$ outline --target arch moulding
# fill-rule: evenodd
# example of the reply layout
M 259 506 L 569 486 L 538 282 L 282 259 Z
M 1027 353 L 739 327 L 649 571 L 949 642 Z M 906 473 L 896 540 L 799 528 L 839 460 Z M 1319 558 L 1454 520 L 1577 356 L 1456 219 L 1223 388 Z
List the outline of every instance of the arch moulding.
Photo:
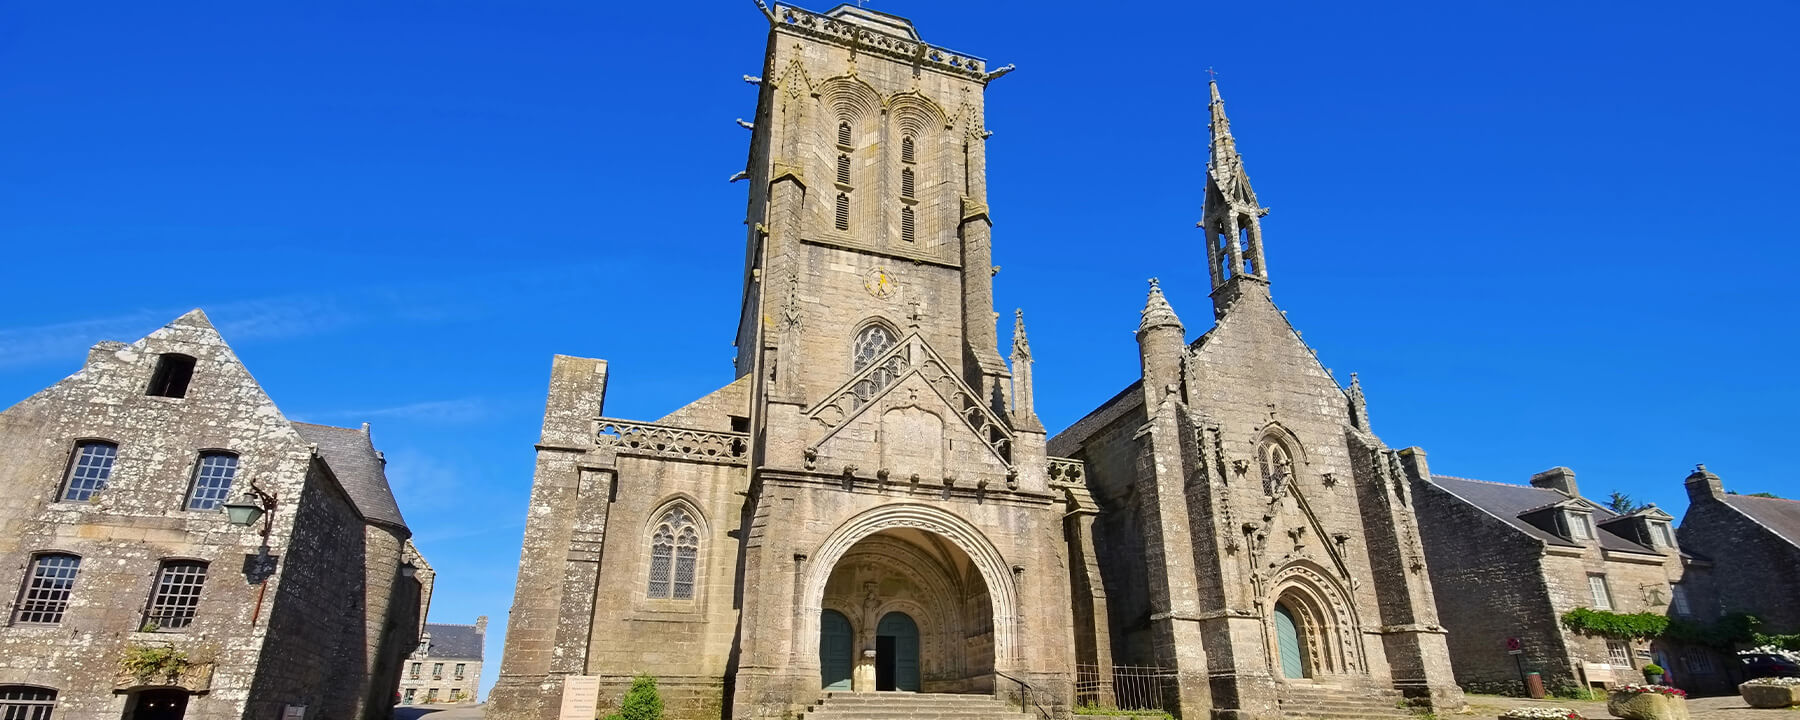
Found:
M 973 525 L 957 515 L 935 507 L 915 504 L 893 504 L 867 510 L 845 522 L 823 541 L 806 569 L 796 630 L 794 661 L 803 667 L 817 664 L 820 616 L 826 583 L 837 564 L 857 542 L 884 530 L 915 529 L 935 534 L 951 542 L 968 556 L 980 573 L 989 593 L 994 634 L 994 655 L 996 668 L 1003 669 L 1016 662 L 1018 647 L 1016 636 L 1018 592 L 1008 565 L 993 544 Z

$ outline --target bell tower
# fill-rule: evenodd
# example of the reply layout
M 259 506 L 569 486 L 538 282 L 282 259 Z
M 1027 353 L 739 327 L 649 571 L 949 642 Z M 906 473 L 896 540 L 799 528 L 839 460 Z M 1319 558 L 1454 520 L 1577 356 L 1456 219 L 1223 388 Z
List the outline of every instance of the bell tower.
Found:
M 985 180 L 984 92 L 988 82 L 1011 68 L 990 72 L 984 59 L 925 43 L 907 19 L 847 4 L 818 14 L 780 3 L 763 8 L 771 26 L 761 78 L 746 78 L 760 87 L 745 178 L 751 183 L 746 219 L 748 237 L 736 369 L 739 376 L 755 374 L 757 402 L 810 409 L 901 339 L 916 336 L 932 348 L 990 412 L 1005 416 L 1009 373 L 997 345 L 997 317 L 993 308 L 991 234 Z
M 1210 106 L 1211 157 L 1209 162 L 1202 220 L 1198 225 L 1206 232 L 1208 257 L 1216 316 L 1222 317 L 1229 306 L 1253 285 L 1266 294 L 1268 278 L 1260 221 L 1270 211 L 1260 205 L 1252 188 L 1233 137 L 1218 86 L 1215 80 L 1209 83 L 1211 98 Z

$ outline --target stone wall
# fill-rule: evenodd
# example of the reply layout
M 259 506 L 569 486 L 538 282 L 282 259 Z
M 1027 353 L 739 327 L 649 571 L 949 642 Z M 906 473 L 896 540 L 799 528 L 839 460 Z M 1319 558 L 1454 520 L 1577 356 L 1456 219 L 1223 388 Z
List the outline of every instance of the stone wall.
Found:
M 1765 623 L 1761 631 L 1776 634 L 1800 632 L 1800 597 L 1792 592 L 1771 592 L 1772 588 L 1800 588 L 1800 539 L 1783 536 L 1728 504 L 1724 488 L 1718 477 L 1702 470 L 1689 478 L 1687 486 L 1690 503 L 1677 531 L 1679 544 L 1713 561 L 1711 580 L 1720 613 L 1745 612 L 1756 616 Z

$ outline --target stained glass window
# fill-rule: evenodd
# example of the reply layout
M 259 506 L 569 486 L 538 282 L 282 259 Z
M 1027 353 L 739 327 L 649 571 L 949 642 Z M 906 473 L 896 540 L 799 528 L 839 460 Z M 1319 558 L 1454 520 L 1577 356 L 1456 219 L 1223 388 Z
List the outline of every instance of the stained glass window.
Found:
M 896 340 L 892 332 L 885 325 L 871 324 L 858 333 L 853 346 L 853 371 L 859 371 L 866 367 L 893 346 Z

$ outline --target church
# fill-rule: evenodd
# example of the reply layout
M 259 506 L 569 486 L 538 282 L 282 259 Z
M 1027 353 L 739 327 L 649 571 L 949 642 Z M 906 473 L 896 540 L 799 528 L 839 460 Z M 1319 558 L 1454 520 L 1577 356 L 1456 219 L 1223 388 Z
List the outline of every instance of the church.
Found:
M 1260 206 L 1239 156 L 1216 84 L 1211 89 L 1211 151 L 1203 213 L 1215 322 L 1195 341 L 1153 280 L 1137 331 L 1143 378 L 1051 438 L 1033 410 L 1032 355 L 1020 313 L 1003 348 L 992 293 L 994 257 L 985 168 L 984 90 L 1009 68 L 925 42 L 909 20 L 845 4 L 822 14 L 778 3 L 763 9 L 770 28 L 745 178 L 750 184 L 735 380 L 659 420 L 608 418 L 603 405 L 610 372 L 604 359 L 554 357 L 512 615 L 490 717 L 542 720 L 610 712 L 636 675 L 656 677 L 672 718 L 838 716 L 853 699 L 884 711 L 1065 716 L 1076 705 L 1164 709 L 1182 718 L 1254 719 L 1345 714 L 1406 716 L 1405 704 L 1441 710 L 1460 707 L 1409 495 L 1409 478 L 1430 477 L 1422 451 L 1388 449 L 1373 433 L 1359 387 L 1340 387 L 1271 301 Z

